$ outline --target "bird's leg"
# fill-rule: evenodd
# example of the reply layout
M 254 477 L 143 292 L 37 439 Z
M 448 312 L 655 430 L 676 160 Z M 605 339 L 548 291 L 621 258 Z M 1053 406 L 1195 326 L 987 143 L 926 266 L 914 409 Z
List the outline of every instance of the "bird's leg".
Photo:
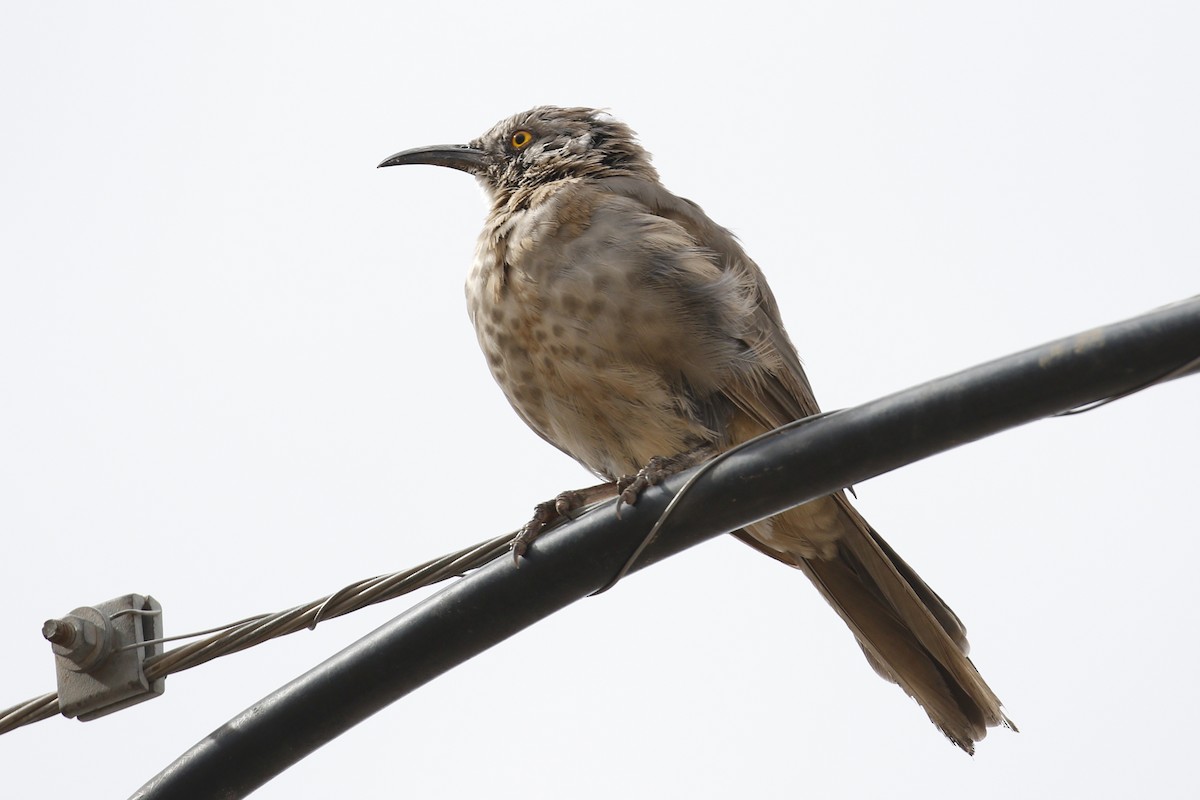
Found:
M 692 450 L 670 457 L 654 457 L 636 475 L 624 476 L 615 481 L 604 483 L 578 490 L 565 491 L 553 499 L 539 504 L 535 507 L 533 516 L 519 531 L 509 545 L 516 562 L 525 554 L 532 542 L 548 528 L 565 517 L 569 518 L 572 512 L 613 496 L 618 496 L 617 510 L 619 515 L 621 503 L 633 505 L 642 491 L 647 487 L 656 485 L 669 476 L 707 460 L 717 452 L 712 445 L 703 445 Z
M 670 457 L 654 457 L 635 475 L 623 476 L 616 481 L 618 496 L 617 510 L 619 515 L 621 504 L 634 505 L 641 493 L 648 487 L 657 485 L 671 475 L 689 468 L 709 459 L 716 454 L 716 448 L 711 445 L 703 445 L 692 450 Z
M 546 529 L 563 518 L 570 518 L 572 512 L 602 500 L 615 496 L 618 491 L 618 484 L 613 481 L 581 489 L 562 492 L 552 500 L 540 503 L 535 507 L 533 516 L 520 530 L 509 545 L 516 562 L 527 551 L 530 544 Z

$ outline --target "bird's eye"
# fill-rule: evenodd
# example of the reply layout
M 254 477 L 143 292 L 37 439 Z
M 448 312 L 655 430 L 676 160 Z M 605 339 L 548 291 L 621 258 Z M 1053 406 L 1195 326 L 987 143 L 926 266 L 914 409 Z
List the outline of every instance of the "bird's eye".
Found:
M 512 134 L 510 141 L 512 146 L 517 149 L 521 149 L 531 143 L 533 139 L 533 136 L 531 132 L 524 130 L 518 130 Z

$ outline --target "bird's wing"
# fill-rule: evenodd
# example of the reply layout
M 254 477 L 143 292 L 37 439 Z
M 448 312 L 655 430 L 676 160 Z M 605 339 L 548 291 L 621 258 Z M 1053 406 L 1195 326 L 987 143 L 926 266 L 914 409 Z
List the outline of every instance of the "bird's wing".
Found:
M 694 203 L 671 193 L 658 184 L 633 178 L 613 178 L 603 182 L 608 189 L 636 200 L 657 216 L 680 227 L 697 246 L 713 254 L 713 262 L 720 270 L 737 276 L 740 290 L 749 296 L 751 308 L 738 333 L 752 359 L 751 368 L 734 371 L 720 390 L 735 406 L 767 430 L 819 412 L 819 407 L 796 350 L 785 332 L 776 300 L 760 269 L 747 255 L 730 232 L 714 222 Z

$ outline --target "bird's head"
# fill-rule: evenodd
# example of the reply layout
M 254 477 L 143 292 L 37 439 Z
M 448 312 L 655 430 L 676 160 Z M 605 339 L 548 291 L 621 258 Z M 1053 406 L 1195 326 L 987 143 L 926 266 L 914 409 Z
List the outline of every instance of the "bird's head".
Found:
M 380 167 L 410 164 L 430 164 L 454 168 L 473 174 L 494 197 L 570 178 L 628 176 L 657 180 L 657 174 L 650 163 L 650 156 L 641 146 L 628 126 L 595 109 L 539 106 L 502 121 L 478 138 L 465 145 L 442 145 L 416 148 L 396 153 L 380 163 Z

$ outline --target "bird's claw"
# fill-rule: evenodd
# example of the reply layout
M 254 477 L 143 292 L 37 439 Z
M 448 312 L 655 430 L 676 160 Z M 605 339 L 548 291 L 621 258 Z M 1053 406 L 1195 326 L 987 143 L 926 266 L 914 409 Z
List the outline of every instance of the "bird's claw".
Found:
M 532 543 L 551 523 L 561 517 L 563 513 L 558 510 L 558 501 L 562 495 L 554 500 L 540 503 L 535 507 L 533 516 L 518 532 L 510 544 L 509 548 L 513 555 L 514 564 L 519 567 L 520 558 L 525 554 Z
M 569 490 L 561 493 L 553 500 L 554 508 L 558 516 L 572 519 L 571 514 L 586 504 L 586 498 L 583 492 L 574 490 Z
M 635 475 L 623 476 L 616 481 L 618 496 L 616 510 L 619 518 L 621 511 L 622 505 L 635 505 L 642 492 L 649 487 L 657 485 L 676 471 L 669 459 L 657 456 L 650 459 L 645 466 Z
M 509 545 L 515 563 L 519 566 L 519 560 L 528 550 L 531 544 L 548 528 L 563 519 L 571 519 L 571 513 L 606 495 L 610 483 L 584 489 L 563 491 L 552 500 L 540 503 L 535 507 L 533 516 L 518 532 Z

